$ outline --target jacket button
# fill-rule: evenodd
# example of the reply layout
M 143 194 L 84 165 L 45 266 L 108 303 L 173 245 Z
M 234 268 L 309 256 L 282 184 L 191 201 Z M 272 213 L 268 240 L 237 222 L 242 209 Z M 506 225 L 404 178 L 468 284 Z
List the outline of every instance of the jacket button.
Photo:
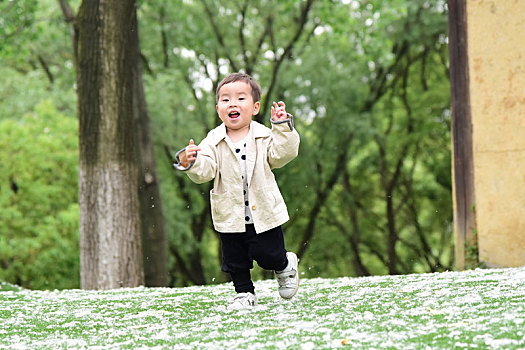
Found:
M 251 209 L 254 210 L 256 210 L 256 206 L 254 205 L 252 205 Z

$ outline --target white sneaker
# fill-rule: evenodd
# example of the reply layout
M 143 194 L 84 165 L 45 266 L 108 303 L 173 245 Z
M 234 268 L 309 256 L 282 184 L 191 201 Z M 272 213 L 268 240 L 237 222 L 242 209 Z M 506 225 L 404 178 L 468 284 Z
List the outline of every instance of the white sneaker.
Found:
M 296 293 L 298 289 L 299 285 L 298 263 L 298 259 L 295 253 L 291 252 L 287 252 L 288 264 L 284 270 L 275 272 L 279 286 L 279 293 L 282 298 L 289 299 L 293 297 Z
M 228 311 L 235 310 L 250 309 L 256 306 L 257 306 L 257 296 L 251 293 L 247 292 L 245 293 L 238 293 L 228 307 Z

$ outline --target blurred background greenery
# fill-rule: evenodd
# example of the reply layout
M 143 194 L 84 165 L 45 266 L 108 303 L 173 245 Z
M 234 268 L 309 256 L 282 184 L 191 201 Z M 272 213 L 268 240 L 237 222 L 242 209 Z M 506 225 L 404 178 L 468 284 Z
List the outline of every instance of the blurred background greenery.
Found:
M 263 87 L 262 110 L 256 119 L 269 126 L 269 102 L 284 100 L 302 138 L 299 158 L 275 172 L 292 220 L 284 226 L 287 249 L 298 252 L 303 277 L 326 277 L 429 272 L 453 269 L 453 251 L 450 140 L 450 100 L 446 1 L 413 0 L 261 0 L 140 0 L 137 4 L 144 85 L 153 134 L 169 255 L 169 286 L 226 282 L 227 276 L 220 271 L 219 243 L 212 227 L 207 196 L 212 184 L 197 185 L 171 168 L 170 152 L 184 147 L 190 138 L 201 140 L 220 120 L 216 117 L 214 88 L 225 74 L 241 70 L 253 75 Z M 35 289 L 79 288 L 78 177 L 78 131 L 75 66 L 72 41 L 73 25 L 67 21 L 58 0 L 13 0 L 0 2 L 0 193 L 0 280 Z M 268 273 L 256 268 L 254 278 L 271 277 Z M 68 1 L 74 11 L 79 8 L 80 0 Z

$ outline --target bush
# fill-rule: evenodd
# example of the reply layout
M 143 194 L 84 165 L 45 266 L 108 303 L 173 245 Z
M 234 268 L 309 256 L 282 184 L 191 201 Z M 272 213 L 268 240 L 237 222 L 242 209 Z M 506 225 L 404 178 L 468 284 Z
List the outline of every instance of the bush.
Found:
M 26 288 L 39 289 L 51 289 L 74 288 L 79 286 L 79 268 L 78 225 L 79 211 L 78 200 L 78 123 L 76 119 L 59 113 L 52 102 L 44 101 L 37 106 L 32 114 L 28 114 L 17 120 L 12 119 L 0 121 L 0 211 L 0 279 Z

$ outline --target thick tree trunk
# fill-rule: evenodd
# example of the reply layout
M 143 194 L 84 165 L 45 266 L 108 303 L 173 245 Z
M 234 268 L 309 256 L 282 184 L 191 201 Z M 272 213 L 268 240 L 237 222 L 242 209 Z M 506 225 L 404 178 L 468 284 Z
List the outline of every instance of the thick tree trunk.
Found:
M 168 286 L 167 257 L 167 247 L 159 180 L 157 175 L 153 140 L 143 85 L 142 66 L 140 56 L 138 26 L 135 12 L 133 16 L 134 20 L 134 29 L 133 51 L 136 56 L 135 67 L 133 73 L 133 84 L 134 117 L 136 126 L 138 145 L 138 158 L 140 167 L 138 192 L 140 200 L 140 216 L 142 227 L 145 282 L 147 286 L 153 287 Z
M 79 48 L 77 75 L 79 123 L 80 172 L 79 176 L 81 285 L 83 289 L 105 289 L 136 286 L 144 284 L 140 218 L 139 213 L 137 153 L 135 127 L 133 117 L 133 70 L 136 65 L 134 25 L 135 4 L 133 0 L 112 1 L 106 0 L 83 0 L 78 14 Z

